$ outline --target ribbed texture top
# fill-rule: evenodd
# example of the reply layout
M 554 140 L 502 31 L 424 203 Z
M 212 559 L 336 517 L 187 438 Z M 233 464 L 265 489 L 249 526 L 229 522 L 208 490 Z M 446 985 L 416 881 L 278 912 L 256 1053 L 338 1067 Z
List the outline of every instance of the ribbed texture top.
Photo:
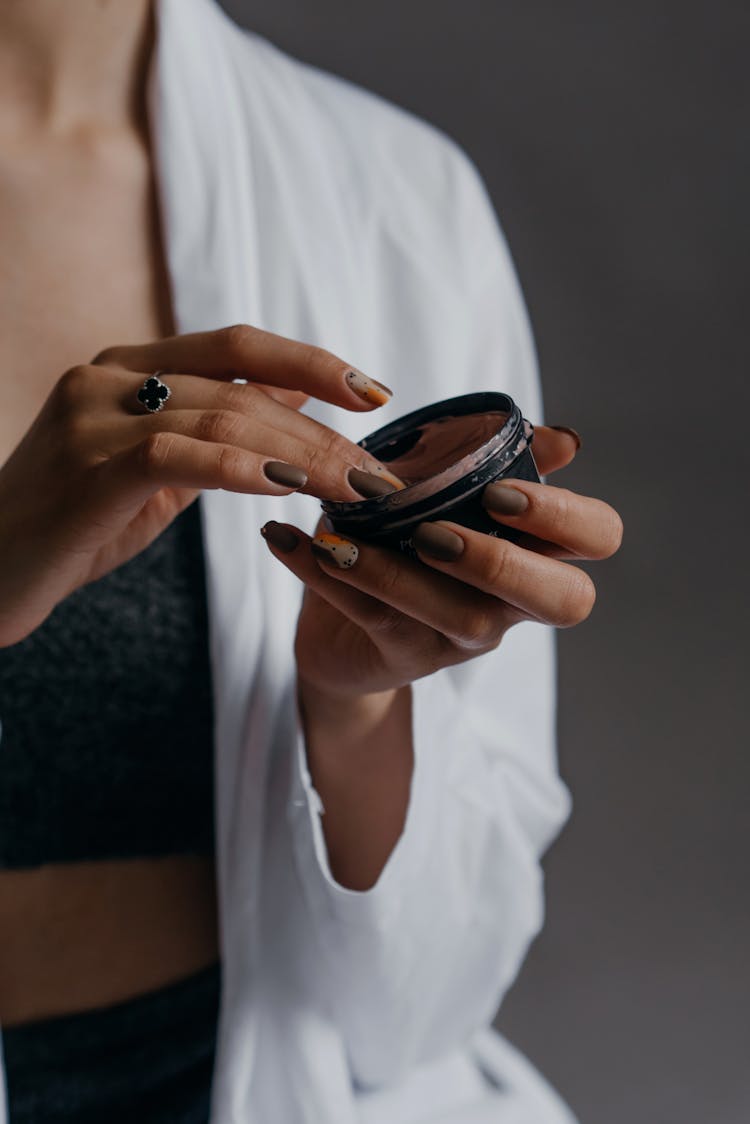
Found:
M 189 853 L 214 854 L 213 777 L 213 711 L 200 505 L 197 499 L 146 550 L 111 573 L 71 594 L 26 640 L 0 651 L 0 868 L 30 867 L 52 862 Z

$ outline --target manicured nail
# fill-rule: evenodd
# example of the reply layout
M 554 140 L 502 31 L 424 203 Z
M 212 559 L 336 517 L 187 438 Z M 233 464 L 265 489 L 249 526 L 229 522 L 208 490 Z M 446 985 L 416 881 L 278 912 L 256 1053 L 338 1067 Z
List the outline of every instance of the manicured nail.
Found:
M 421 553 L 441 561 L 455 561 L 462 555 L 465 546 L 464 541 L 459 535 L 450 530 L 435 523 L 425 522 L 418 526 L 412 537 L 413 546 Z
M 300 467 L 279 461 L 268 461 L 263 466 L 264 475 L 272 482 L 285 487 L 297 489 L 302 487 L 306 484 L 308 477 L 306 472 Z
M 268 543 L 276 549 L 283 553 L 290 553 L 296 549 L 300 542 L 299 536 L 285 526 L 275 521 L 270 521 L 261 528 L 261 534 Z
M 348 481 L 352 488 L 365 498 L 372 498 L 392 493 L 397 488 L 384 476 L 380 476 L 355 468 L 350 468 L 347 474 Z
M 551 428 L 569 435 L 575 440 L 577 449 L 580 449 L 582 445 L 582 440 L 579 434 L 572 428 L 564 426 L 549 426 Z
M 377 465 L 374 470 L 377 473 L 378 477 L 387 481 L 392 484 L 394 490 L 400 490 L 408 486 L 401 479 L 394 474 L 390 472 L 382 465 Z
M 503 482 L 497 482 L 487 485 L 482 496 L 482 504 L 488 510 L 502 515 L 515 516 L 522 514 L 529 506 L 528 498 L 521 490 Z
M 345 376 L 346 382 L 352 391 L 362 400 L 375 406 L 382 406 L 389 401 L 393 393 L 387 386 L 365 375 L 357 369 L 350 369 Z
M 341 569 L 351 568 L 357 560 L 359 551 L 356 545 L 348 540 L 334 533 L 324 532 L 316 536 L 311 543 L 311 549 L 314 555 L 323 561 L 336 566 Z

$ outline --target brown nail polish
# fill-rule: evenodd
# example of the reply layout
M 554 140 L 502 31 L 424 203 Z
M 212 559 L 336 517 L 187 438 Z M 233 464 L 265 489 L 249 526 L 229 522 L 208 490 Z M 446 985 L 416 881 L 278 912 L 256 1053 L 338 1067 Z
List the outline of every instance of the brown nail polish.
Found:
M 517 516 L 526 511 L 529 505 L 528 497 L 522 491 L 507 484 L 499 482 L 488 484 L 482 495 L 482 503 L 485 508 L 498 514 L 510 516 Z
M 261 533 L 267 542 L 276 549 L 283 553 L 290 553 L 296 549 L 300 542 L 299 536 L 285 526 L 275 521 L 270 521 L 261 528 Z
M 575 440 L 577 449 L 580 449 L 582 445 L 582 440 L 579 434 L 575 430 L 570 427 L 556 425 L 548 427 L 567 434 Z
M 418 526 L 412 537 L 413 546 L 418 552 L 441 561 L 456 561 L 462 554 L 465 546 L 464 541 L 461 537 L 450 530 L 433 523 L 425 522 Z
M 263 473 L 271 482 L 282 486 L 296 489 L 304 486 L 308 478 L 306 472 L 300 467 L 279 461 L 268 461 L 263 466 Z
M 386 479 L 356 468 L 351 468 L 346 476 L 352 488 L 365 498 L 372 498 L 392 493 L 395 489 L 394 485 Z

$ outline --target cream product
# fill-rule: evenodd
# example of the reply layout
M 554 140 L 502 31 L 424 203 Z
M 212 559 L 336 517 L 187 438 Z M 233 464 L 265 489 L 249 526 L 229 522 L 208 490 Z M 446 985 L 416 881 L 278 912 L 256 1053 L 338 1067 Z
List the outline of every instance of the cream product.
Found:
M 415 557 L 411 536 L 420 522 L 447 519 L 494 536 L 512 539 L 518 538 L 516 531 L 491 519 L 480 502 L 485 485 L 493 481 L 511 477 L 539 482 L 539 477 L 531 449 L 533 429 L 509 395 L 497 392 L 480 392 L 445 400 L 412 412 L 367 436 L 359 444 L 406 484 L 403 488 L 387 494 L 354 502 L 324 501 L 322 507 L 337 533 L 401 550 Z

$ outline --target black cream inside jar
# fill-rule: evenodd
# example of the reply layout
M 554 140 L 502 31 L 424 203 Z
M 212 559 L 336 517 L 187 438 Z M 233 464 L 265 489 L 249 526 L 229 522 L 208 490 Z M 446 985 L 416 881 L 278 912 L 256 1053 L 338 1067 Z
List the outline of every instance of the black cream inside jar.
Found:
M 496 392 L 481 392 L 444 400 L 413 412 L 368 435 L 359 444 L 377 459 L 406 486 L 388 494 L 355 502 L 324 501 L 322 507 L 337 533 L 414 554 L 411 537 L 420 522 L 445 519 L 494 536 L 514 539 L 517 532 L 491 519 L 480 502 L 486 484 L 504 478 L 540 481 L 531 449 L 533 429 L 509 395 Z

